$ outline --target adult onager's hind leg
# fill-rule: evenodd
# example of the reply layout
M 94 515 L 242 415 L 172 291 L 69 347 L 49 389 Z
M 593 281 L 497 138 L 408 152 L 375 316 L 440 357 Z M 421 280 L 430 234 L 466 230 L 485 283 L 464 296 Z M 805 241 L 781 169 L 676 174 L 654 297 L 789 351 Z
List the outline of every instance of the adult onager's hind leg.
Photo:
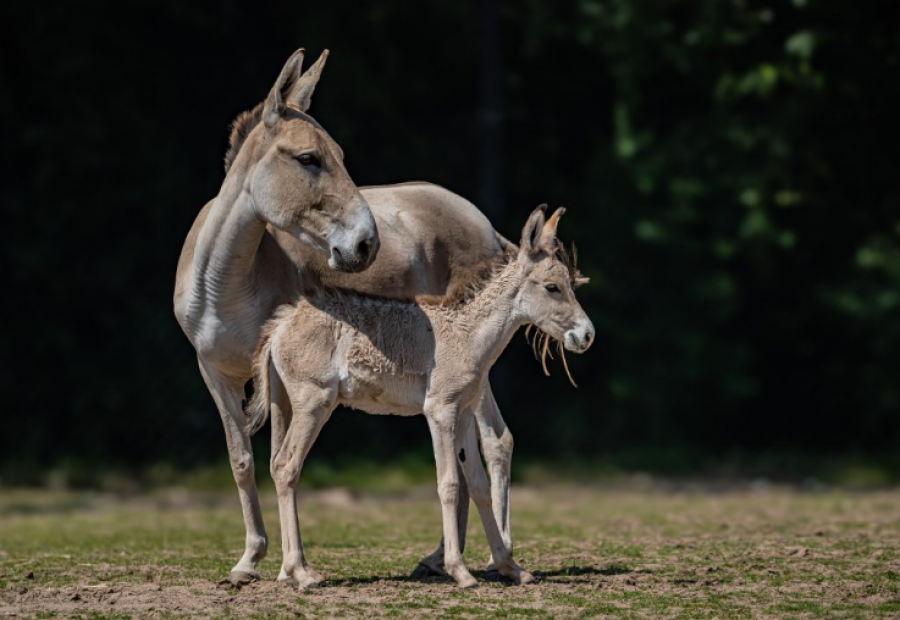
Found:
M 276 486 L 282 534 L 283 562 L 278 581 L 295 581 L 300 589 L 319 586 L 324 580 L 307 562 L 301 541 L 296 502 L 296 490 L 304 461 L 324 424 L 330 416 L 336 405 L 336 389 L 321 388 L 311 382 L 289 386 L 290 406 L 292 413 L 287 429 L 282 428 L 284 439 L 271 461 L 271 472 Z M 283 410 L 283 406 L 279 402 L 285 389 L 275 385 L 281 383 L 276 374 L 270 370 L 271 397 L 274 414 L 276 407 Z
M 491 551 L 494 567 L 500 574 L 518 584 L 526 584 L 534 581 L 534 577 L 516 564 L 512 557 L 512 549 L 502 537 L 492 505 L 491 486 L 482 463 L 478 442 L 477 427 L 471 415 L 467 415 L 461 423 L 462 445 L 457 455 L 466 477 L 470 494 L 478 509 Z
M 229 578 L 233 583 L 246 583 L 260 578 L 256 565 L 266 556 L 268 542 L 263 522 L 255 479 L 255 471 L 250 437 L 246 429 L 245 416 L 243 409 L 244 381 L 221 374 L 198 358 L 201 373 L 219 411 L 224 427 L 232 472 L 238 488 L 246 531 L 245 550 L 239 562 L 232 568 Z

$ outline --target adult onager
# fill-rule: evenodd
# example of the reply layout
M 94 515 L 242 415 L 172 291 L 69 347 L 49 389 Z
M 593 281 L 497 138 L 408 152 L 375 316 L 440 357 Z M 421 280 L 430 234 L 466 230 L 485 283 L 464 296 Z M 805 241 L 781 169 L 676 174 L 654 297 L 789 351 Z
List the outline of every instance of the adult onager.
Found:
M 244 385 L 252 377 L 252 361 L 263 326 L 280 304 L 295 302 L 310 287 L 329 286 L 392 297 L 444 293 L 456 273 L 501 251 L 508 243 L 496 234 L 488 220 L 470 202 L 438 186 L 421 183 L 358 189 L 344 167 L 342 149 L 307 112 L 327 56 L 327 51 L 302 74 L 303 49 L 291 55 L 265 101 L 235 120 L 226 161 L 226 175 L 219 194 L 200 211 L 186 239 L 178 265 L 173 306 L 180 325 L 197 352 L 201 374 L 214 399 L 224 425 L 231 467 L 239 492 L 246 530 L 245 552 L 230 574 L 233 581 L 258 579 L 257 564 L 266 555 L 268 542 L 258 500 L 249 428 L 243 411 Z M 508 518 L 508 488 L 512 439 L 488 386 L 476 413 L 481 444 L 491 475 L 493 503 L 505 542 L 512 547 Z M 442 546 L 421 563 L 438 572 L 443 560 Z M 469 505 L 465 488 L 457 509 L 458 521 L 464 529 Z M 279 446 L 283 440 L 275 432 L 273 442 Z M 289 412 L 289 402 L 280 405 Z
M 430 297 L 406 302 L 324 290 L 302 298 L 296 306 L 283 306 L 265 328 L 255 366 L 254 383 L 256 391 L 247 411 L 257 429 L 274 409 L 273 427 L 284 440 L 273 452 L 272 471 L 278 497 L 284 559 L 279 580 L 294 580 L 301 588 L 321 584 L 322 578 L 305 560 L 297 518 L 296 488 L 305 458 L 323 426 L 339 403 L 374 414 L 426 415 L 434 447 L 445 544 L 444 567 L 462 588 L 478 585 L 462 561 L 456 513 L 460 483 L 457 458 L 482 519 L 497 571 L 520 584 L 534 581 L 531 574 L 517 566 L 503 540 L 491 506 L 489 485 L 472 428 L 473 414 L 488 381 L 488 372 L 520 326 L 531 323 L 573 352 L 587 351 L 594 338 L 594 328 L 574 296 L 579 275 L 558 245 L 556 231 L 562 207 L 546 222 L 543 207 L 534 211 L 523 230 L 520 250 L 494 259 L 459 290 L 443 298 Z M 286 394 L 293 412 L 288 417 L 280 406 Z

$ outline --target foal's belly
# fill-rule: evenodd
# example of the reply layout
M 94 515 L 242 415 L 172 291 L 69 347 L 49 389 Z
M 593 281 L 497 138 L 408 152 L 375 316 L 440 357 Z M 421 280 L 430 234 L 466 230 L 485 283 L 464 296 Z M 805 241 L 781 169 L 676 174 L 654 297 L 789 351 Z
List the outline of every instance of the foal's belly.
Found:
M 425 376 L 400 374 L 398 375 L 378 373 L 367 369 L 350 369 L 346 376 L 341 378 L 339 393 L 340 402 L 352 408 L 361 410 L 371 414 L 381 415 L 386 414 L 408 416 L 422 414 L 425 395 Z

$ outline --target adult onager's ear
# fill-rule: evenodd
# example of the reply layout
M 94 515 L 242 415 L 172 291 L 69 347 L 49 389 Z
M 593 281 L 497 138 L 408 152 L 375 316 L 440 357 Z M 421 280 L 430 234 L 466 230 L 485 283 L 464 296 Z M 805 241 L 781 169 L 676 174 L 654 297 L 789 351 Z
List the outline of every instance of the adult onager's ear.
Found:
M 557 229 L 560 217 L 567 211 L 564 207 L 559 207 L 547 221 L 542 228 L 539 242 L 539 246 L 546 251 L 551 252 L 556 246 Z
M 286 106 L 286 97 L 300 77 L 305 50 L 300 48 L 292 54 L 285 64 L 279 76 L 271 90 L 265 102 L 263 112 L 263 120 L 266 126 L 271 129 L 275 126 Z
M 288 101 L 294 104 L 303 112 L 307 112 L 311 104 L 312 95 L 321 76 L 321 72 L 327 60 L 330 51 L 326 49 L 321 54 L 314 64 L 297 80 L 295 85 L 292 89 Z
M 523 230 L 520 245 L 520 253 L 529 256 L 534 254 L 540 249 L 540 235 L 545 223 L 545 211 L 548 205 L 542 204 L 534 210 L 527 221 Z

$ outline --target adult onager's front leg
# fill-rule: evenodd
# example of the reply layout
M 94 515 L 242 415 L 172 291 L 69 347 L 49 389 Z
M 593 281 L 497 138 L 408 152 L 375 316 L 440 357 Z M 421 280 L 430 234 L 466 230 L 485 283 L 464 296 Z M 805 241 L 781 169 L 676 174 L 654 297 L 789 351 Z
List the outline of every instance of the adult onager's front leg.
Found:
M 232 472 L 238 488 L 246 531 L 245 550 L 240 560 L 231 570 L 229 580 L 235 583 L 246 583 L 260 578 L 256 565 L 266 556 L 268 542 L 263 522 L 255 479 L 255 470 L 250 437 L 246 425 L 246 417 L 243 410 L 244 380 L 223 375 L 198 357 L 201 373 L 219 411 L 224 427 Z
M 460 471 L 456 461 L 457 450 L 461 447 L 458 434 L 459 418 L 458 408 L 454 405 L 443 404 L 435 406 L 426 404 L 425 413 L 431 432 L 437 470 L 438 492 L 442 510 L 444 537 L 444 566 L 446 571 L 460 586 L 465 588 L 477 586 L 477 582 L 462 562 L 459 529 L 457 521 L 457 508 L 461 483 Z
M 296 499 L 296 491 L 303 464 L 324 423 L 328 420 L 336 405 L 336 390 L 320 387 L 312 383 L 289 386 L 291 418 L 286 430 L 282 427 L 284 440 L 271 462 L 271 472 L 276 486 L 282 535 L 283 562 L 278 581 L 295 581 L 300 589 L 319 586 L 324 580 L 306 561 L 299 528 Z M 273 411 L 284 390 L 280 387 L 273 385 L 272 398 Z M 272 372 L 273 384 L 281 382 Z

